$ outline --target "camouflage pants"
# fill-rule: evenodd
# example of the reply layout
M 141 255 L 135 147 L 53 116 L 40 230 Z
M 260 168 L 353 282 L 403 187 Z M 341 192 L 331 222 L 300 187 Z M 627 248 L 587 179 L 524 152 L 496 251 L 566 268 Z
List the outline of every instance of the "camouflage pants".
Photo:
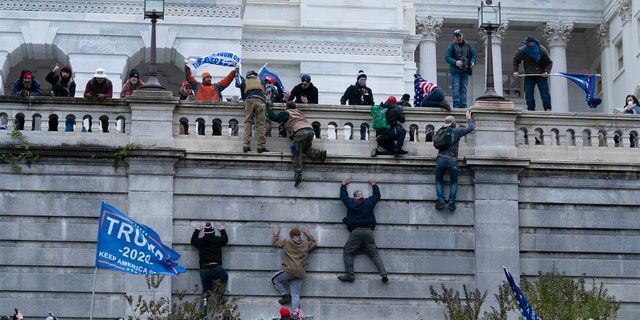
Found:
M 302 154 L 309 156 L 312 160 L 317 160 L 321 159 L 322 155 L 322 150 L 318 149 L 312 147 L 312 143 L 314 138 L 314 132 L 312 128 L 305 128 L 297 131 L 293 134 L 292 138 L 295 149 L 292 149 L 293 157 L 292 161 L 294 166 L 295 178 L 296 178 L 302 175 Z

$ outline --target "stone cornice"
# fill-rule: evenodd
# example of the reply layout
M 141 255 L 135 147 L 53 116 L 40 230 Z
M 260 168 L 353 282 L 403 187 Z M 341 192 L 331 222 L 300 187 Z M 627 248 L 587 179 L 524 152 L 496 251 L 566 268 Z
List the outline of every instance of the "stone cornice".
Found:
M 403 49 L 401 45 L 383 45 L 361 44 L 328 43 L 308 42 L 271 41 L 258 41 L 248 40 L 242 42 L 242 48 L 244 52 L 266 52 L 289 53 L 337 54 L 354 55 L 392 56 L 403 56 Z
M 618 0 L 616 4 L 616 10 L 621 19 L 623 23 L 631 20 L 631 14 L 632 6 L 631 8 L 632 3 L 631 0 Z
M 543 33 L 550 47 L 551 46 L 566 46 L 569 41 L 573 30 L 574 24 L 559 21 L 557 22 L 548 22 L 545 26 Z
M 44 0 L 38 1 L 4 0 L 0 0 L 0 11 L 18 11 L 53 12 L 76 13 L 93 13 L 139 15 L 143 15 L 144 5 L 143 1 L 78 1 L 74 0 L 58 1 L 48 1 Z M 240 18 L 241 7 L 227 6 L 218 7 L 212 6 L 179 5 L 165 4 L 165 16 L 206 17 L 229 18 Z

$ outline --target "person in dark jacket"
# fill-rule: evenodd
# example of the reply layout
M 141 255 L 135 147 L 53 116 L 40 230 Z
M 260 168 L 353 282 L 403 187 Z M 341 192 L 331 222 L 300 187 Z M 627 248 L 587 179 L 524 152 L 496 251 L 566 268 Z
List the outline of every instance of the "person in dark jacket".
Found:
M 376 135 L 377 147 L 372 150 L 371 155 L 373 157 L 380 155 L 393 155 L 398 156 L 405 155 L 409 152 L 403 149 L 404 141 L 406 134 L 406 130 L 400 124 L 405 122 L 405 116 L 402 109 L 396 106 L 397 99 L 391 95 L 382 105 L 382 107 L 387 109 L 386 114 L 386 119 L 390 129 L 384 129 L 376 130 Z
M 307 74 L 303 74 L 301 77 L 301 83 L 297 85 L 292 89 L 287 101 L 293 101 L 297 103 L 312 104 L 318 104 L 318 90 L 311 81 L 311 77 Z
M 228 275 L 222 264 L 222 252 L 221 248 L 227 244 L 228 240 L 227 234 L 224 225 L 220 225 L 218 228 L 221 236 L 216 236 L 213 224 L 209 221 L 205 223 L 204 232 L 204 236 L 200 239 L 199 234 L 202 229 L 202 225 L 196 226 L 191 238 L 190 243 L 198 249 L 199 255 L 199 260 L 200 276 L 202 288 L 202 292 L 208 298 L 211 293 L 215 293 L 219 303 L 221 303 L 224 292 L 225 292 L 228 280 Z
M 459 141 L 463 137 L 474 130 L 474 126 L 470 111 L 466 111 L 467 128 L 457 128 L 454 116 L 446 116 L 443 127 L 453 127 L 454 143 L 447 148 L 439 150 L 436 161 L 436 169 L 435 174 L 437 198 L 436 209 L 440 210 L 446 207 L 451 211 L 455 211 L 456 205 L 455 206 L 457 192 L 458 178 L 458 164 L 457 160 L 458 156 Z M 446 206 L 444 202 L 444 175 L 447 170 L 450 176 L 450 188 L 448 205 Z
M 123 99 L 127 96 L 131 95 L 134 91 L 145 85 L 145 83 L 139 79 L 139 73 L 136 69 L 132 69 L 129 74 L 129 78 L 128 80 L 122 87 L 120 95 L 120 98 Z
M 367 76 L 362 70 L 360 70 L 355 84 L 348 87 L 341 98 L 340 102 L 342 106 L 346 104 L 353 105 L 364 105 L 371 106 L 375 104 L 374 102 L 372 90 L 366 86 Z
M 88 100 L 92 100 L 103 101 L 108 98 L 110 99 L 112 98 L 113 88 L 112 82 L 109 80 L 104 69 L 98 68 L 92 78 L 87 82 L 84 93 L 84 98 Z
M 21 74 L 19 78 L 15 80 L 12 86 L 11 93 L 12 96 L 20 96 L 24 97 L 33 96 L 42 96 L 40 85 L 38 81 L 34 78 L 32 72 L 26 69 L 21 71 Z
M 72 76 L 72 70 L 69 64 L 65 65 L 61 69 L 57 62 L 55 66 L 48 74 L 44 79 L 52 85 L 51 95 L 59 97 L 74 97 L 76 89 L 76 84 Z M 59 74 L 55 73 L 60 70 Z
M 375 242 L 373 234 L 376 224 L 376 220 L 374 212 L 374 208 L 381 197 L 379 189 L 374 178 L 368 179 L 372 187 L 373 195 L 365 199 L 361 190 L 354 191 L 354 198 L 349 198 L 347 191 L 347 185 L 350 181 L 346 178 L 342 178 L 342 184 L 340 188 L 340 198 L 348 210 L 344 221 L 350 233 L 343 250 L 343 256 L 345 271 L 346 274 L 338 277 L 339 280 L 346 282 L 351 282 L 355 279 L 353 266 L 354 256 L 360 247 L 363 247 L 365 251 L 373 261 L 384 283 L 388 281 L 387 273 Z
M 476 59 L 476 54 L 472 45 L 464 39 L 462 32 L 458 29 L 453 32 L 454 39 L 448 46 L 445 52 L 445 59 L 449 66 L 451 81 L 451 90 L 453 105 L 454 108 L 467 108 L 467 89 L 469 78 L 475 65 Z
M 551 98 L 549 93 L 548 76 L 552 68 L 553 63 L 546 48 L 540 44 L 539 40 L 528 35 L 523 42 L 525 44 L 517 50 L 513 59 L 513 77 L 518 79 L 519 75 L 518 70 L 521 62 L 523 62 L 524 72 L 525 72 L 524 85 L 525 98 L 528 110 L 533 111 L 535 110 L 534 88 L 537 84 L 545 111 L 551 111 Z

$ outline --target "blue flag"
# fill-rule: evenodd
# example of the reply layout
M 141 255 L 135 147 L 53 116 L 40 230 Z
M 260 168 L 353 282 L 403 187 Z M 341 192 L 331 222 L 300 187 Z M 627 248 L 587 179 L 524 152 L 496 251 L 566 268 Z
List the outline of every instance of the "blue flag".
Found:
M 103 202 L 101 209 L 99 224 L 95 266 L 135 274 L 160 274 L 173 276 L 185 272 L 185 268 L 177 264 L 180 255 L 162 243 L 158 234 L 150 228 L 137 222 L 115 208 Z
M 519 287 L 510 273 L 504 266 L 503 268 L 506 276 L 514 293 L 520 307 L 520 311 L 522 315 L 525 320 L 541 320 L 535 312 L 533 308 L 528 302 Z
M 266 64 L 259 70 L 258 74 L 259 78 L 263 81 L 268 77 L 272 78 L 275 82 L 274 81 L 274 86 L 276 82 L 282 90 L 285 95 L 287 92 L 284 85 L 278 76 L 278 75 L 270 71 L 266 68 Z
M 562 76 L 572 81 L 585 91 L 586 95 L 586 101 L 589 107 L 596 109 L 598 105 L 602 103 L 602 99 L 595 97 L 596 74 L 576 74 L 560 72 L 559 71 L 558 75 Z

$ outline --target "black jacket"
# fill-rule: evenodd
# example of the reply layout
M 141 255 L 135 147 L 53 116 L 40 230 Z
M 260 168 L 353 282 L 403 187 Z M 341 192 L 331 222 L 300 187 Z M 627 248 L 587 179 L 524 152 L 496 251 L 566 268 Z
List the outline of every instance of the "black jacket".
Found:
M 221 236 L 218 237 L 214 234 L 208 234 L 201 238 L 198 237 L 200 230 L 194 230 L 191 239 L 191 244 L 195 246 L 199 251 L 199 260 L 200 266 L 213 262 L 215 262 L 222 266 L 222 252 L 221 247 L 227 244 L 228 238 L 225 229 L 220 230 Z

